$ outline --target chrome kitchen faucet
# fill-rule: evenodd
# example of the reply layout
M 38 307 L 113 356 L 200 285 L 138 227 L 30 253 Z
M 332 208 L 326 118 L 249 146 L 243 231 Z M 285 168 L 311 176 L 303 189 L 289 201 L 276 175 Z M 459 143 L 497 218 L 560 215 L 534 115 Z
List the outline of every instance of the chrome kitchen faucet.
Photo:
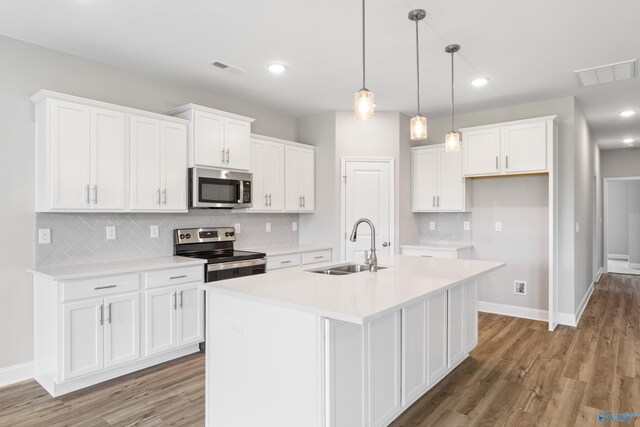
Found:
M 375 239 L 375 228 L 373 224 L 369 219 L 365 218 L 360 218 L 354 225 L 350 238 L 350 242 L 355 242 L 357 237 L 357 229 L 361 222 L 365 222 L 370 226 L 371 230 L 371 243 L 370 254 L 365 251 L 365 264 L 370 265 L 371 271 L 376 272 L 378 271 L 376 250 Z

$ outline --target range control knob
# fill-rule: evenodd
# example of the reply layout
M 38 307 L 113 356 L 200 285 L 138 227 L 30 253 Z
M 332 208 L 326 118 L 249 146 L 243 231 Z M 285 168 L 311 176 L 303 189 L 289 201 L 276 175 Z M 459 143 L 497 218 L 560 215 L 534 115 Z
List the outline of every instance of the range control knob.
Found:
M 190 239 L 191 238 L 191 234 L 187 234 L 185 235 L 186 239 Z
M 185 238 L 185 235 L 184 234 L 180 234 L 179 237 L 181 240 Z
M 225 237 L 229 237 L 230 235 L 230 233 L 229 232 L 225 232 Z
M 233 237 L 235 234 L 235 232 L 231 232 L 230 231 L 229 236 Z

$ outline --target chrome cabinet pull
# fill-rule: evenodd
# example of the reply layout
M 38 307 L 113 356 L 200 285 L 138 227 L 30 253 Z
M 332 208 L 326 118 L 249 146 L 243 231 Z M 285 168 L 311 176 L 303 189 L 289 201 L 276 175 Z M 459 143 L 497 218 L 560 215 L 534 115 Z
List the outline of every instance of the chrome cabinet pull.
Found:
M 441 206 L 440 205 L 440 197 L 438 194 L 437 199 L 437 207 Z
M 230 161 L 230 149 L 227 149 L 226 152 L 226 164 L 228 165 Z
M 499 168 L 499 163 L 498 165 L 499 159 L 497 155 L 495 159 L 497 160 L 495 162 L 496 166 L 496 170 L 500 169 Z
M 291 260 L 287 260 L 285 261 L 281 261 L 281 264 L 287 264 L 292 262 Z
M 507 155 L 505 156 L 506 160 L 506 169 L 509 169 L 509 156 Z
M 432 196 L 432 207 L 433 207 L 437 206 L 435 204 L 435 196 L 436 195 Z
M 99 308 L 100 312 L 100 325 L 103 325 L 104 323 L 104 306 L 102 305 L 101 304 Z
M 221 164 L 224 164 L 225 162 L 225 151 L 223 148 L 221 151 Z
M 179 307 L 182 308 L 183 308 L 183 291 L 180 291 L 180 296 L 179 294 L 180 298 Z
M 88 206 L 90 202 L 89 188 L 91 187 L 88 185 L 86 185 L 85 190 L 85 202 Z
M 107 319 L 108 323 L 111 323 L 112 314 L 111 313 L 111 308 L 112 304 L 110 302 L 108 305 L 107 315 Z
M 97 204 L 97 185 L 94 185 L 93 188 L 93 203 L 96 204 Z
M 302 207 L 302 196 L 299 196 L 299 205 L 297 206 Z
M 166 205 L 167 203 L 167 189 L 165 189 L 167 188 L 163 189 L 162 194 L 163 192 L 163 205 Z
M 171 276 L 170 279 L 171 280 L 179 279 L 184 278 L 188 277 L 186 276 L 188 275 L 180 275 L 178 276 Z
M 320 259 L 324 258 L 324 256 L 315 256 L 314 259 Z
M 159 188 L 156 193 L 157 193 L 157 203 L 159 207 L 161 204 L 161 191 Z
M 265 207 L 268 207 L 268 196 L 265 192 Z
M 268 206 L 271 207 L 272 203 L 272 196 L 273 195 L 269 194 L 269 201 Z
M 174 302 L 173 306 L 174 310 L 177 310 L 177 292 L 176 292 L 172 294 Z
M 306 196 L 302 196 L 302 206 L 303 208 L 306 207 Z
M 118 286 L 116 285 L 106 285 L 108 286 L 103 286 L 95 287 L 94 290 L 101 290 L 106 289 L 115 288 Z

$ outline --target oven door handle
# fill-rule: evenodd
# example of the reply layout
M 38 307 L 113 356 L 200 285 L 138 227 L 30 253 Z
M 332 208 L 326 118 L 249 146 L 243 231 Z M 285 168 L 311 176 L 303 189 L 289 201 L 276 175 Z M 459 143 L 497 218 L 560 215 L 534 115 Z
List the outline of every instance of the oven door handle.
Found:
M 265 258 L 260 259 L 255 259 L 242 261 L 221 263 L 213 264 L 207 264 L 207 272 L 216 271 L 247 267 L 263 265 L 267 264 Z

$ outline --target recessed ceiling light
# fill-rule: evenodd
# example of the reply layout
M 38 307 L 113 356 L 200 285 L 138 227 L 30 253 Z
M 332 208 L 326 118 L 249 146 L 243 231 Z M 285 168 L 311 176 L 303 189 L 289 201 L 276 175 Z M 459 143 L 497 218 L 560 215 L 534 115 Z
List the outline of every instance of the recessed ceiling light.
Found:
M 477 78 L 471 81 L 471 84 L 476 87 L 482 87 L 486 85 L 488 83 L 489 79 L 484 77 L 479 77 L 481 78 Z
M 634 139 L 632 138 L 627 138 L 622 141 L 625 143 L 630 144 L 634 142 Z
M 286 69 L 286 66 L 280 63 L 273 63 L 268 65 L 267 69 L 271 72 L 275 74 L 279 74 L 283 73 Z
M 628 111 L 624 111 L 620 112 L 620 116 L 625 117 L 625 118 L 630 117 L 636 114 L 637 113 L 633 110 L 626 110 Z

